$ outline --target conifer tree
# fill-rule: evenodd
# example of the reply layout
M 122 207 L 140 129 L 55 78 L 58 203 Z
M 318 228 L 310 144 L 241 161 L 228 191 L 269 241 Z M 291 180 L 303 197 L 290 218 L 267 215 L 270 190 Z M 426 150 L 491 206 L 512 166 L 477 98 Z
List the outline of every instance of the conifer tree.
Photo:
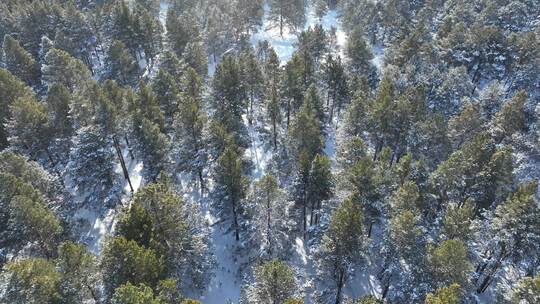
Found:
M 61 295 L 59 291 L 59 287 L 61 282 L 61 276 L 55 268 L 55 264 L 43 258 L 31 258 L 6 264 L 6 269 L 10 276 L 8 284 L 7 292 L 2 299 L 10 303 L 60 303 L 61 299 Z
M 121 217 L 118 224 L 118 235 L 136 243 L 141 246 L 152 250 L 157 258 L 164 262 L 164 273 L 170 278 L 176 279 L 182 290 L 201 289 L 205 286 L 208 280 L 208 270 L 211 261 L 207 249 L 207 243 L 205 231 L 202 227 L 201 219 L 195 206 L 185 202 L 173 188 L 166 176 L 161 175 L 158 182 L 147 185 L 139 190 L 135 195 L 130 207 Z
M 341 62 L 341 58 L 339 55 L 335 60 L 332 55 L 328 55 L 325 66 L 325 79 L 327 91 L 327 97 L 326 106 L 330 108 L 329 113 L 330 119 L 333 119 L 335 110 L 339 115 L 344 106 L 348 103 L 350 96 L 346 73 Z
M 4 124 L 10 119 L 10 105 L 14 103 L 18 98 L 22 97 L 26 100 L 35 98 L 32 90 L 23 83 L 23 82 L 8 71 L 0 68 L 0 119 L 3 123 L 0 124 L 0 150 L 4 148 L 8 145 L 8 134 Z
M 280 35 L 283 36 L 284 28 L 289 27 L 292 32 L 296 31 L 304 25 L 305 21 L 305 11 L 304 2 L 300 0 L 287 1 L 285 0 L 273 0 L 269 2 L 270 9 L 269 14 L 269 19 L 275 26 L 279 27 Z
M 281 117 L 280 98 L 276 86 L 272 85 L 269 91 L 269 96 L 267 99 L 266 111 L 270 122 L 272 133 L 272 143 L 274 150 L 277 150 L 278 142 L 278 134 L 279 130 L 278 128 L 281 122 Z
M 103 130 L 98 126 L 92 125 L 78 130 L 73 141 L 73 148 L 70 153 L 68 165 L 66 169 L 67 173 L 74 182 L 74 188 L 83 198 L 82 203 L 86 206 L 95 208 L 99 208 L 101 204 L 110 205 L 115 203 L 115 187 L 117 179 L 114 169 L 113 161 L 114 157 L 111 144 L 108 139 L 103 137 Z
M 238 148 L 234 144 L 226 147 L 225 149 L 217 161 L 216 176 L 220 191 L 224 194 L 224 202 L 230 206 L 225 206 L 222 208 L 232 215 L 232 228 L 234 231 L 236 241 L 240 240 L 240 211 L 242 200 L 245 198 L 247 181 L 243 172 L 241 156 L 238 152 Z
M 333 193 L 333 187 L 334 183 L 331 171 L 331 162 L 328 157 L 317 154 L 313 160 L 310 171 L 309 176 L 308 200 L 311 204 L 310 209 L 310 221 L 309 219 L 310 226 L 319 223 L 321 216 L 322 203 L 330 199 Z
M 540 301 L 540 277 L 525 277 L 519 280 L 517 284 L 512 291 L 512 303 L 522 303 L 531 304 Z
M 157 256 L 154 250 L 145 248 L 132 240 L 128 240 L 123 237 L 114 237 L 109 240 L 103 250 L 101 264 L 100 266 L 103 272 L 104 280 L 104 290 L 106 299 L 112 299 L 116 289 L 126 283 L 137 284 L 144 284 L 150 287 L 155 288 L 161 278 L 164 278 L 164 266 L 162 258 Z
M 366 244 L 363 228 L 363 216 L 362 211 L 358 204 L 351 198 L 347 198 L 332 214 L 328 229 L 323 238 L 317 254 L 318 258 L 318 271 L 323 278 L 327 278 L 331 280 L 336 288 L 331 291 L 335 303 L 341 303 L 343 296 L 343 288 L 349 276 L 350 269 L 358 263 L 363 254 L 363 249 Z
M 206 150 L 207 145 L 207 141 L 205 137 L 205 130 L 208 118 L 203 111 L 202 101 L 200 96 L 196 95 L 187 94 L 182 102 L 182 106 L 174 120 L 175 131 L 175 148 L 176 157 L 179 167 L 189 172 L 194 178 L 198 179 L 201 191 L 205 189 L 204 174 L 204 170 L 207 165 L 208 158 L 208 154 Z
M 124 86 L 131 85 L 131 86 L 135 85 L 138 79 L 139 67 L 137 62 L 127 50 L 124 44 L 120 41 L 117 40 L 112 43 L 107 52 L 106 65 L 106 77 L 115 81 Z
M 51 156 L 48 146 L 52 136 L 49 126 L 49 122 L 47 113 L 46 104 L 36 101 L 33 96 L 20 97 L 10 105 L 10 120 L 5 124 L 8 132 L 10 145 L 14 148 L 24 153 L 30 157 L 37 157 L 39 152 L 45 152 L 49 159 L 53 167 L 56 163 Z
M 83 62 L 70 56 L 67 52 L 53 48 L 45 55 L 45 61 L 42 66 L 42 79 L 45 85 L 49 88 L 55 83 L 64 85 L 72 92 L 83 92 L 91 77 L 90 72 Z
M 82 244 L 78 244 L 70 242 L 63 242 L 58 248 L 57 268 L 62 277 L 60 288 L 63 299 L 70 303 L 84 302 L 91 299 L 97 302 L 100 298 L 97 258 L 87 250 L 86 246 Z
M 460 286 L 467 286 L 469 282 L 469 275 L 472 270 L 472 265 L 468 257 L 468 248 L 461 240 L 446 240 L 436 247 L 430 248 L 428 259 L 431 266 L 431 270 L 433 274 L 433 285 L 441 287 L 456 283 Z
M 412 212 L 407 210 L 398 213 L 390 219 L 390 238 L 392 241 L 392 245 L 396 247 L 397 253 L 407 261 L 410 261 L 418 254 L 417 249 L 421 243 L 422 232 L 419 226 L 419 218 Z
M 348 42 L 346 46 L 346 53 L 349 59 L 349 65 L 352 73 L 360 75 L 365 77 L 373 81 L 375 71 L 373 67 L 370 62 L 373 58 L 372 52 L 369 46 L 365 40 L 363 34 L 363 29 L 359 26 L 354 28 L 349 37 Z
M 289 207 L 283 190 L 279 187 L 278 182 L 275 177 L 267 174 L 254 184 L 252 191 L 248 197 L 248 201 L 253 205 L 250 209 L 250 217 L 255 225 L 252 237 L 257 252 L 263 257 L 275 258 L 280 256 L 283 252 L 283 248 L 286 248 L 289 238 L 288 231 L 290 228 L 290 221 L 288 218 L 288 211 Z
M 61 84 L 54 84 L 48 91 L 45 101 L 47 108 L 49 119 L 49 124 L 54 127 L 52 131 L 56 139 L 60 139 L 67 140 L 74 132 L 73 120 L 69 112 L 70 105 L 72 96 L 67 88 Z
M 214 117 L 226 128 L 227 132 L 233 133 L 237 144 L 243 147 L 247 147 L 247 139 L 245 127 L 243 123 L 242 115 L 246 112 L 246 105 L 247 99 L 246 90 L 243 81 L 241 65 L 238 59 L 230 55 L 226 55 L 222 59 L 216 69 L 214 76 L 212 85 L 213 89 L 213 106 L 216 111 Z
M 524 106 L 527 100 L 527 94 L 523 91 L 518 91 L 516 95 L 502 105 L 501 110 L 496 114 L 492 123 L 493 125 L 493 133 L 498 143 L 499 142 L 517 132 L 524 130 L 526 123 L 524 108 Z
M 452 284 L 452 285 L 438 289 L 434 294 L 431 293 L 427 295 L 425 303 L 428 304 L 459 304 L 461 297 L 461 289 L 459 284 Z
M 7 70 L 30 86 L 34 86 L 39 84 L 40 70 L 39 65 L 30 53 L 27 52 L 24 48 L 20 46 L 19 42 L 9 35 L 4 36 L 3 49 L 3 61 Z
M 296 292 L 296 284 L 293 271 L 286 263 L 278 260 L 273 260 L 266 262 L 255 268 L 255 284 L 249 292 L 250 294 L 248 302 L 270 304 L 286 303 L 286 301 L 294 296 Z

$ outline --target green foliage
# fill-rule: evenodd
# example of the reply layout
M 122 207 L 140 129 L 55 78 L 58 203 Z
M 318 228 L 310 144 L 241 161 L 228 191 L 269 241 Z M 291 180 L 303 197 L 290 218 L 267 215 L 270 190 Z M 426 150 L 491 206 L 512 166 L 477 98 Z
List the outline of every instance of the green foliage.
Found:
M 53 263 L 41 258 L 29 259 L 8 263 L 5 267 L 10 277 L 9 278 L 7 292 L 5 299 L 8 303 L 19 304 L 52 304 L 61 303 L 61 295 L 59 289 L 61 281 L 61 275 L 55 268 Z
M 538 276 L 536 277 L 525 277 L 518 281 L 517 285 L 513 288 L 512 293 L 512 303 L 516 304 L 521 303 L 529 304 L 538 303 L 540 300 L 540 277 Z
M 120 286 L 116 289 L 113 297 L 111 301 L 114 304 L 160 304 L 160 302 L 154 298 L 153 290 L 145 284 L 141 284 L 137 286 L 132 285 L 129 281 L 127 283 Z
M 379 300 L 374 296 L 370 296 L 370 295 L 368 296 L 364 296 L 356 301 L 355 304 L 382 304 L 383 302 Z
M 53 48 L 45 55 L 45 61 L 42 67 L 42 79 L 49 88 L 55 83 L 64 85 L 66 87 L 72 92 L 76 91 L 81 93 L 85 89 L 91 78 L 90 72 L 83 62 L 70 56 L 70 54 L 64 51 Z
M 390 237 L 392 241 L 392 245 L 396 247 L 399 254 L 405 258 L 409 259 L 412 258 L 418 249 L 421 242 L 422 232 L 419 226 L 419 218 L 413 214 L 413 212 L 407 210 L 399 213 L 390 219 Z
M 10 35 L 4 36 L 3 49 L 3 61 L 7 70 L 8 70 L 14 75 L 24 81 L 30 86 L 38 84 L 40 75 L 40 69 L 39 65 L 30 53 L 20 46 L 19 42 Z
M 39 102 L 29 95 L 28 97 L 21 97 L 13 102 L 10 106 L 10 119 L 6 125 L 8 130 L 10 145 L 30 156 L 35 156 L 36 152 L 46 150 L 51 137 L 47 112 L 46 104 Z
M 447 210 L 443 220 L 443 232 L 447 239 L 458 239 L 466 242 L 472 238 L 473 229 L 472 224 L 472 220 L 474 217 L 474 210 L 472 204 L 468 201 L 461 206 L 454 204 L 450 205 Z
M 510 194 L 504 203 L 498 206 L 495 211 L 495 215 L 492 221 L 492 228 L 495 233 L 500 239 L 502 246 L 509 249 L 509 254 L 518 260 L 525 259 L 529 257 L 528 253 L 539 245 L 540 213 L 540 208 L 535 197 L 537 190 L 537 181 L 525 183 L 520 185 L 517 190 Z
M 459 284 L 452 284 L 452 285 L 438 289 L 434 294 L 431 293 L 427 295 L 425 303 L 428 304 L 459 304 L 461 300 L 461 288 Z
M 164 277 L 164 263 L 162 259 L 156 255 L 155 250 L 146 248 L 133 241 L 120 236 L 109 239 L 103 250 L 101 265 L 104 277 L 105 293 L 108 299 L 112 298 L 115 290 L 122 285 L 129 282 L 132 284 L 145 284 L 151 287 L 156 287 L 160 279 Z
M 128 85 L 134 85 L 137 81 L 139 72 L 139 68 L 138 64 L 133 56 L 129 52 L 124 44 L 120 41 L 114 41 L 109 48 L 107 52 L 107 58 L 106 62 L 107 70 L 107 77 L 116 81 L 120 84 L 125 86 Z
M 436 247 L 429 248 L 429 255 L 428 259 L 430 263 L 432 272 L 434 276 L 434 283 L 438 286 L 443 286 L 456 283 L 462 286 L 467 286 L 469 274 L 472 270 L 472 265 L 468 257 L 468 248 L 461 240 L 446 240 Z
M 281 303 L 290 298 L 293 297 L 296 292 L 296 284 L 293 271 L 286 263 L 278 260 L 271 260 L 255 268 L 255 288 L 254 292 L 257 303 L 271 304 L 274 303 Z
M 34 92 L 19 79 L 7 70 L 0 68 L 0 120 L 4 122 L 8 121 L 10 118 L 10 105 L 20 98 L 29 99 L 34 98 Z M 8 143 L 8 134 L 3 122 L 0 126 L 0 150 L 6 147 Z
M 62 276 L 60 287 L 63 300 L 67 303 L 81 303 L 89 299 L 97 299 L 99 294 L 98 281 L 98 266 L 96 257 L 88 251 L 85 245 L 68 242 L 63 242 L 58 248 L 58 256 L 56 262 L 57 268 Z

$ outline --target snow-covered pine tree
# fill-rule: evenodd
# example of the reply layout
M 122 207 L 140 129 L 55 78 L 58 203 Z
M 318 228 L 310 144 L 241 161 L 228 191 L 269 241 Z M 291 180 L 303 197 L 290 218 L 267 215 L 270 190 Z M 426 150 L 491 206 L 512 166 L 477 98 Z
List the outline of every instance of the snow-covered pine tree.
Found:
M 246 200 L 247 201 L 246 210 L 248 218 L 250 218 L 253 225 L 250 230 L 251 238 L 253 249 L 259 257 L 266 259 L 285 257 L 289 246 L 290 236 L 290 231 L 293 225 L 290 216 L 290 204 L 287 200 L 284 190 L 280 187 L 275 177 L 267 174 L 254 184 Z

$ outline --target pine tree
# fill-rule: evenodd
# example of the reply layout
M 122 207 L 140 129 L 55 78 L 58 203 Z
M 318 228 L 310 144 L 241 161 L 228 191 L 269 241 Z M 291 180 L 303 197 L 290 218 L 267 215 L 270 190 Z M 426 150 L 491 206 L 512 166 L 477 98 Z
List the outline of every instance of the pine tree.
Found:
M 315 156 L 317 154 L 321 152 L 323 147 L 323 138 L 321 122 L 318 115 L 322 114 L 316 110 L 317 103 L 307 103 L 311 100 L 306 98 L 306 102 L 301 108 L 289 130 L 289 143 L 290 149 L 294 158 L 298 159 L 301 153 L 305 153 L 310 162 Z
M 438 289 L 434 294 L 431 293 L 427 295 L 425 303 L 428 304 L 459 304 L 461 300 L 461 288 L 459 284 L 452 284 L 452 285 Z
M 135 34 L 138 43 L 144 54 L 144 57 L 148 66 L 152 66 L 155 57 L 162 48 L 162 36 L 163 29 L 161 23 L 156 17 L 156 10 L 149 10 L 142 6 L 136 6 L 134 12 L 134 16 L 136 21 L 135 25 L 137 30 Z M 157 2 L 153 5 L 158 7 L 157 11 L 159 12 L 159 6 Z
M 83 92 L 91 77 L 90 72 L 83 62 L 70 56 L 67 52 L 53 48 L 46 54 L 44 63 L 42 66 L 42 80 L 49 89 L 55 83 L 64 85 L 72 92 Z
M 540 225 L 539 215 L 540 211 L 535 195 L 537 191 L 537 182 L 529 182 L 521 185 L 512 193 L 508 197 L 504 203 L 498 206 L 495 210 L 494 217 L 491 222 L 492 238 L 488 244 L 489 247 L 493 252 L 492 262 L 485 266 L 491 266 L 483 270 L 479 280 L 478 291 L 483 292 L 491 282 L 491 278 L 501 266 L 503 261 L 507 259 L 511 259 L 516 263 L 526 263 L 526 271 L 529 273 L 540 264 L 540 260 L 535 256 L 531 256 L 527 253 L 538 247 L 540 238 L 538 233 Z
M 176 159 L 180 168 L 189 172 L 194 178 L 198 179 L 201 191 L 205 189 L 204 176 L 204 170 L 207 165 L 208 158 L 208 154 L 206 150 L 207 145 L 207 141 L 205 137 L 205 127 L 207 123 L 207 117 L 203 111 L 202 98 L 194 91 L 195 95 L 187 94 L 182 102 L 182 106 L 174 120 L 175 131 L 175 152 L 177 155 Z M 196 71 L 192 70 L 193 74 Z
M 264 258 L 273 258 L 281 256 L 283 249 L 287 247 L 289 236 L 287 232 L 290 228 L 290 221 L 288 218 L 288 211 L 289 207 L 285 196 L 285 192 L 279 187 L 278 182 L 274 176 L 267 174 L 258 181 L 254 183 L 252 190 L 247 199 L 252 205 L 249 211 L 249 216 L 254 224 L 254 230 L 252 233 L 252 238 L 256 251 L 260 255 Z
M 174 189 L 166 177 L 160 175 L 160 180 L 156 183 L 150 184 L 137 191 L 129 209 L 121 217 L 118 224 L 118 235 L 154 251 L 156 257 L 163 260 L 165 266 L 164 271 L 167 276 L 176 279 L 181 283 L 177 284 L 184 290 L 201 289 L 206 285 L 208 278 L 208 269 L 211 264 L 210 257 L 207 251 L 207 237 L 202 227 L 202 221 L 194 205 L 184 202 L 180 196 Z
M 17 77 L 26 82 L 27 85 L 34 86 L 39 84 L 40 70 L 39 65 L 30 53 L 20 46 L 19 42 L 9 35 L 4 36 L 3 49 L 3 61 L 7 70 Z
M 449 120 L 449 124 L 448 129 L 449 137 L 453 143 L 454 148 L 459 148 L 465 143 L 473 139 L 476 134 L 480 132 L 484 129 L 484 120 L 481 115 L 480 111 L 479 104 L 475 103 L 466 103 L 462 108 L 459 114 L 453 117 Z
M 460 207 L 455 204 L 450 205 L 447 210 L 443 220 L 443 232 L 447 239 L 458 239 L 466 242 L 472 238 L 472 234 L 474 231 L 472 225 L 472 220 L 474 217 L 474 210 L 472 205 L 470 202 L 466 202 Z
M 128 51 L 125 46 L 121 41 L 115 40 L 108 49 L 106 60 L 106 65 L 107 69 L 105 73 L 107 78 L 117 81 L 121 85 L 125 86 L 129 85 L 133 86 L 137 83 L 139 72 L 139 67 L 137 62 Z
M 92 125 L 78 130 L 73 141 L 73 148 L 70 153 L 68 165 L 66 169 L 67 173 L 73 181 L 76 190 L 83 198 L 82 204 L 94 208 L 99 207 L 103 204 L 110 206 L 116 203 L 115 191 L 115 187 L 117 180 L 113 162 L 114 156 L 111 144 L 108 139 L 103 137 L 103 130 L 98 126 Z
M 441 287 L 456 283 L 463 287 L 468 285 L 469 281 L 469 276 L 472 270 L 472 265 L 468 257 L 468 248 L 461 240 L 447 240 L 437 246 L 428 249 L 429 253 L 428 259 L 431 266 L 431 270 L 433 274 L 433 285 Z
M 110 303 L 117 304 L 159 304 L 160 302 L 155 299 L 153 289 L 146 285 L 147 284 L 142 283 L 137 286 L 133 285 L 130 281 L 116 288 L 113 296 Z
M 23 83 L 23 82 L 8 71 L 0 68 L 0 120 L 3 122 L 7 122 L 10 118 L 10 105 L 14 103 L 17 99 L 22 97 L 26 100 L 31 98 L 35 98 L 32 90 Z M 8 134 L 4 123 L 0 123 L 0 150 L 4 148 L 8 145 Z
M 310 226 L 318 224 L 321 218 L 322 206 L 323 202 L 329 200 L 332 196 L 334 183 L 331 168 L 331 162 L 329 158 L 318 154 L 315 157 L 311 165 L 309 177 L 308 200 L 311 204 L 310 209 L 310 218 L 309 222 Z
M 348 278 L 350 271 L 359 261 L 363 254 L 363 249 L 366 244 L 363 228 L 363 215 L 360 206 L 351 198 L 347 198 L 332 214 L 327 232 L 323 236 L 321 244 L 317 254 L 318 271 L 322 277 L 330 279 L 335 285 L 335 290 L 331 291 L 336 303 L 341 303 L 343 296 L 343 288 Z
M 261 68 L 258 62 L 252 49 L 251 48 L 242 53 L 240 59 L 243 79 L 243 83 L 245 86 L 245 93 L 247 97 L 248 101 L 247 107 L 248 119 L 251 124 L 255 116 L 254 113 L 254 109 L 255 103 L 261 99 L 263 92 L 262 88 L 263 84 L 263 76 Z
M 61 303 L 62 298 L 59 289 L 61 281 L 61 276 L 55 268 L 55 265 L 50 261 L 40 258 L 32 258 L 9 263 L 5 267 L 10 276 L 8 283 L 7 293 L 3 296 L 3 300 L 9 303 L 19 304 L 28 303 Z
M 199 34 L 196 21 L 191 14 L 187 13 L 178 16 L 174 10 L 169 10 L 167 14 L 166 25 L 166 30 L 167 39 L 171 48 L 178 57 L 181 57 L 184 53 L 187 43 L 195 41 Z
M 164 116 L 165 122 L 165 126 L 169 129 L 171 128 L 175 115 L 180 108 L 181 96 L 180 88 L 178 86 L 177 80 L 170 74 L 162 69 L 160 68 L 152 82 L 152 91 L 155 95 L 156 101 L 158 101 L 161 110 Z
M 0 240 L 1 245 L 9 250 L 16 251 L 28 246 L 33 249 L 38 253 L 48 257 L 52 255 L 62 232 L 62 228 L 59 220 L 56 214 L 52 212 L 49 206 L 49 200 L 37 189 L 33 185 L 22 178 L 14 175 L 8 172 L 3 172 L 0 177 L 2 195 L 0 197 L 0 226 L 5 232 Z
M 264 1 L 260 0 L 238 0 L 234 2 L 236 3 L 235 11 L 237 12 L 237 16 L 238 22 L 242 25 L 241 28 L 245 29 L 247 35 L 256 32 L 256 29 L 262 25 L 262 20 L 264 13 Z
M 246 193 L 247 180 L 243 172 L 241 156 L 237 151 L 239 148 L 233 145 L 228 145 L 225 149 L 217 161 L 216 176 L 216 182 L 218 183 L 220 191 L 224 194 L 224 200 L 229 206 L 222 208 L 225 210 L 230 209 L 232 216 L 232 229 L 234 229 L 236 242 L 240 240 L 240 225 L 239 221 L 240 213 L 240 205 Z
M 52 138 L 51 132 L 48 119 L 46 104 L 35 100 L 34 96 L 22 97 L 14 101 L 10 106 L 10 120 L 5 124 L 9 135 L 9 141 L 11 146 L 31 157 L 36 157 L 39 152 L 46 152 L 53 167 L 56 164 L 49 152 L 48 145 Z
M 517 284 L 512 291 L 512 303 L 523 303 L 528 304 L 537 303 L 540 299 L 540 277 L 525 277 L 519 280 Z
M 389 233 L 392 244 L 396 249 L 398 254 L 406 260 L 410 262 L 412 259 L 417 257 L 419 248 L 422 242 L 422 231 L 419 225 L 419 218 L 412 212 L 407 210 L 398 213 L 390 219 Z
M 304 72 L 304 63 L 298 54 L 294 53 L 292 57 L 285 66 L 283 85 L 283 95 L 285 99 L 286 124 L 288 129 L 289 127 L 291 118 L 298 110 L 301 106 L 303 101 L 305 88 L 305 84 L 304 79 L 308 76 Z
M 285 0 L 273 0 L 269 2 L 270 9 L 268 18 L 271 22 L 280 29 L 280 35 L 283 36 L 284 30 L 285 27 L 289 27 L 293 32 L 297 30 L 304 26 L 305 20 L 305 11 L 304 2 L 300 0 L 287 1 Z
M 266 262 L 255 268 L 255 283 L 250 292 L 250 297 L 249 302 L 265 304 L 273 304 L 284 303 L 295 295 L 296 291 L 296 284 L 293 271 L 286 263 L 278 260 L 273 260 Z
M 96 257 L 92 254 L 88 252 L 85 245 L 68 242 L 64 242 L 58 248 L 57 268 L 62 277 L 60 288 L 63 299 L 69 303 L 80 303 L 91 299 L 97 302 L 100 298 L 100 294 L 98 286 L 98 266 Z
M 57 27 L 54 45 L 56 49 L 61 49 L 71 54 L 72 56 L 81 60 L 92 70 L 92 64 L 91 59 L 92 55 L 92 51 L 96 51 L 97 43 L 96 35 L 84 13 L 71 5 L 66 8 L 62 26 L 58 28 Z
M 493 133 L 498 143 L 499 142 L 517 132 L 525 130 L 526 125 L 526 121 L 524 109 L 524 106 L 527 100 L 527 94 L 523 91 L 518 91 L 515 96 L 503 104 L 500 111 L 495 116 L 492 123 Z
M 375 76 L 375 70 L 370 62 L 373 58 L 372 52 L 369 46 L 365 40 L 363 34 L 363 29 L 358 25 L 351 33 L 348 40 L 346 47 L 346 53 L 349 60 L 349 64 L 351 71 L 351 73 L 363 76 L 373 81 Z
M 49 120 L 49 124 L 55 128 L 52 131 L 56 139 L 66 139 L 70 138 L 74 131 L 73 128 L 73 120 L 69 112 L 69 108 L 72 96 L 67 88 L 61 84 L 55 84 L 48 90 L 45 102 L 47 106 Z
M 267 99 L 266 111 L 270 122 L 272 133 L 272 143 L 274 150 L 277 150 L 278 142 L 278 136 L 279 130 L 278 128 L 281 122 L 281 116 L 280 97 L 277 90 L 276 86 L 272 85 L 269 91 L 269 96 Z
M 213 106 L 216 111 L 214 117 L 225 127 L 227 131 L 234 134 L 237 144 L 243 147 L 247 147 L 247 136 L 242 117 L 246 109 L 247 95 L 242 75 L 241 65 L 238 59 L 230 55 L 225 55 L 216 68 L 213 80 Z
M 424 204 L 423 200 L 421 196 L 420 190 L 416 183 L 412 181 L 406 181 L 397 189 L 393 192 L 389 199 L 391 211 L 394 213 L 398 213 L 404 211 L 410 211 L 417 214 L 424 211 Z
M 104 280 L 104 291 L 107 299 L 111 299 L 114 295 L 114 291 L 119 287 L 129 282 L 132 284 L 145 284 L 153 288 L 157 286 L 159 280 L 164 277 L 164 264 L 162 258 L 156 256 L 155 251 L 139 245 L 134 240 L 128 240 L 123 237 L 114 237 L 107 242 L 103 250 L 101 264 L 100 266 L 103 272 Z
M 325 79 L 327 91 L 327 108 L 330 104 L 330 112 L 329 115 L 332 120 L 335 112 L 339 115 L 344 106 L 348 103 L 350 96 L 348 81 L 344 68 L 341 62 L 341 57 L 338 55 L 336 60 L 332 55 L 328 55 L 325 66 Z
M 200 77 L 206 77 L 208 72 L 208 60 L 206 52 L 202 43 L 194 41 L 196 42 L 191 42 L 187 43 L 184 49 L 183 58 L 187 65 L 196 71 Z
M 493 141 L 486 133 L 479 133 L 469 142 L 463 145 L 462 148 L 452 153 L 448 159 L 440 163 L 436 170 L 430 176 L 430 183 L 438 194 L 439 203 L 438 201 L 437 209 L 451 201 L 462 203 L 468 198 L 475 204 L 475 210 L 488 207 L 495 202 L 503 200 L 508 192 L 508 187 L 511 183 L 512 159 L 511 153 L 509 149 L 504 147 L 495 149 Z

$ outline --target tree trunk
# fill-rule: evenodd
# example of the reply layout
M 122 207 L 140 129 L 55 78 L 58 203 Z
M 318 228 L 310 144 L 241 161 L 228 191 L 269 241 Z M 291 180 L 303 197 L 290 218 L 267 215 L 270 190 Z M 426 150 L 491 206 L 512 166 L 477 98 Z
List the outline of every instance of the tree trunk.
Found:
M 128 150 L 131 160 L 135 159 L 134 158 L 133 152 L 128 139 L 127 135 L 124 135 L 124 139 L 126 144 L 126 146 L 128 149 Z
M 203 170 L 201 169 L 199 169 L 198 174 L 200 186 L 201 193 L 201 197 L 203 195 L 205 187 L 204 183 L 203 174 Z
M 270 194 L 267 190 L 266 196 L 267 195 L 266 199 L 267 199 L 267 234 L 268 252 L 271 257 L 272 255 L 272 246 L 271 227 L 271 213 L 270 198 Z
M 235 233 L 235 237 L 236 241 L 239 241 L 239 228 L 237 214 L 236 205 L 236 201 L 234 198 L 232 201 L 232 206 L 234 225 Z
M 274 118 L 272 122 L 273 126 L 273 141 L 274 149 L 276 152 L 277 148 L 277 132 L 276 119 Z
M 131 182 L 129 175 L 129 173 L 126 166 L 118 140 L 115 135 L 114 137 L 113 135 L 113 143 L 116 151 L 119 158 L 120 163 L 123 171 L 124 176 L 128 183 L 130 187 L 131 192 L 134 192 L 134 189 Z
M 335 304 L 341 304 L 342 290 L 344 283 L 344 272 L 346 272 L 342 269 L 338 269 L 339 273 L 337 283 L 337 288 Z

